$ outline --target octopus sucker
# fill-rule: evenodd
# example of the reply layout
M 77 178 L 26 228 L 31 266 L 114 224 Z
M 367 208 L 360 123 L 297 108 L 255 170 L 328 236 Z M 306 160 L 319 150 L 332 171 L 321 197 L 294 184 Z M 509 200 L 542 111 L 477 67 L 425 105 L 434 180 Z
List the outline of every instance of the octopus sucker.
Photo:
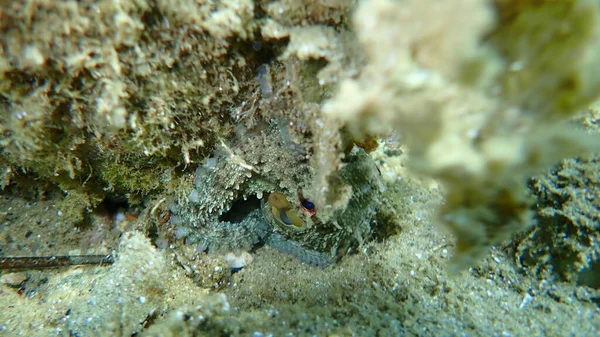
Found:
M 310 265 L 322 267 L 326 267 L 338 261 L 329 254 L 308 249 L 293 241 L 284 239 L 281 235 L 274 233 L 267 238 L 266 243 L 272 248 L 282 253 L 296 257 L 301 261 Z

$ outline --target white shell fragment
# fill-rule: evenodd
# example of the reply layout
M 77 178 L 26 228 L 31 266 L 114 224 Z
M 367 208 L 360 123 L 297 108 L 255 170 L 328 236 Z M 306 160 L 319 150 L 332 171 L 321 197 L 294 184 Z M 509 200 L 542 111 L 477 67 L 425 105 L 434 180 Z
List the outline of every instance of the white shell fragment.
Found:
M 244 267 L 249 264 L 253 261 L 253 257 L 250 253 L 243 251 L 245 252 L 233 253 L 231 252 L 226 254 L 224 257 L 225 260 L 228 264 L 230 268 L 240 268 Z

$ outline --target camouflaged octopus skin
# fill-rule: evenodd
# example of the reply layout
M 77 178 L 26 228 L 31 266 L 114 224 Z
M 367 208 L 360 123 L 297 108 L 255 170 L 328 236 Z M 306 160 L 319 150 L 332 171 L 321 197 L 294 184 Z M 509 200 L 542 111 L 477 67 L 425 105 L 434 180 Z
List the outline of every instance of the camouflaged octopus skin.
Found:
M 371 237 L 371 220 L 375 216 L 377 201 L 383 188 L 379 172 L 369 155 L 359 148 L 347 155 L 343 167 L 330 179 L 352 192 L 346 208 L 337 211 L 327 222 L 320 221 L 318 208 L 312 212 L 307 212 L 303 205 L 312 204 L 302 193 L 312 181 L 312 171 L 307 158 L 285 144 L 276 124 L 248 134 L 234 146 L 226 148 L 216 159 L 216 163 L 200 167 L 197 171 L 193 189 L 189 195 L 181 197 L 169 206 L 172 213 L 171 223 L 178 227 L 174 234 L 179 238 L 184 238 L 185 243 L 197 245 L 197 250 L 213 253 L 250 249 L 258 244 L 266 244 L 279 251 L 294 256 L 311 265 L 326 266 L 336 261 L 348 252 L 355 250 Z M 291 212 L 295 212 L 301 220 L 292 225 L 285 215 L 269 203 L 269 195 L 274 193 L 284 196 L 291 205 Z

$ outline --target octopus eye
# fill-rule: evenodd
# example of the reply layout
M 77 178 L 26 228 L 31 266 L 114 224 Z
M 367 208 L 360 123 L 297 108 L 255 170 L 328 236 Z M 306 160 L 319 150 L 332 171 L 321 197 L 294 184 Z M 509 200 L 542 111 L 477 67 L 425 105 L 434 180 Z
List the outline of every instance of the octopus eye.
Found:
M 310 216 L 312 216 L 316 213 L 316 209 L 314 203 L 306 199 L 303 199 L 301 202 L 301 208 L 304 213 Z
M 304 225 L 304 221 L 297 215 L 297 210 L 293 208 L 291 203 L 289 202 L 284 194 L 275 192 L 277 193 L 271 193 L 268 198 L 268 202 L 271 207 L 271 212 L 274 219 L 281 224 L 287 226 L 292 226 L 296 228 L 302 228 Z

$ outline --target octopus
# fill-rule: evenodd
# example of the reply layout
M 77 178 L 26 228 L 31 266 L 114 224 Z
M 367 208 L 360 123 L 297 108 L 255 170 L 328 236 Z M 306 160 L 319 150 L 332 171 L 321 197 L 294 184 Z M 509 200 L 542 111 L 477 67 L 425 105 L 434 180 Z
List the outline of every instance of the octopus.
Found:
M 196 170 L 195 187 L 187 197 L 181 198 L 170 206 L 172 214 L 171 223 L 176 226 L 175 236 L 188 244 L 196 245 L 198 251 L 207 251 L 211 253 L 223 253 L 231 251 L 250 250 L 261 245 L 267 245 L 283 253 L 291 255 L 308 264 L 319 266 L 326 266 L 336 262 L 346 254 L 355 252 L 373 236 L 373 220 L 376 215 L 378 202 L 383 186 L 378 169 L 368 153 L 358 147 L 346 155 L 343 168 L 330 177 L 332 183 L 349 195 L 345 207 L 340 208 L 327 218 L 322 217 L 318 207 L 306 194 L 312 180 L 309 164 L 293 155 L 279 144 L 269 143 L 272 133 L 267 132 L 256 136 L 255 142 L 261 142 L 262 146 L 250 146 L 253 160 L 243 158 L 221 157 L 212 168 L 206 165 Z M 264 160 L 259 153 L 270 153 L 270 160 Z M 244 159 L 245 166 L 240 166 L 235 162 Z
M 244 113 L 246 124 L 238 119 L 234 135 L 221 143 L 214 156 L 197 168 L 192 189 L 175 198 L 169 207 L 172 214 L 170 221 L 175 239 L 194 246 L 198 252 L 219 253 L 251 250 L 264 245 L 293 256 L 308 264 L 326 266 L 339 261 L 345 254 L 356 252 L 373 238 L 376 232 L 378 205 L 383 189 L 382 179 L 375 163 L 367 152 L 377 147 L 377 140 L 369 138 L 363 144 L 352 139 L 346 141 L 343 136 L 338 147 L 343 153 L 342 160 L 337 170 L 327 175 L 328 193 L 335 194 L 336 205 L 319 204 L 317 194 L 324 190 L 315 179 L 316 164 L 311 162 L 317 144 L 333 145 L 315 135 L 317 130 L 326 130 L 329 135 L 336 132 L 322 127 L 318 118 L 318 109 L 298 101 L 302 98 L 291 85 L 277 92 L 270 87 L 269 95 L 246 104 L 253 107 L 255 114 L 252 118 Z M 269 111 L 271 115 L 258 115 L 255 111 Z
M 374 221 L 377 211 L 378 202 L 382 187 L 378 171 L 373 160 L 361 149 L 348 156 L 345 167 L 335 175 L 335 179 L 345 187 L 351 190 L 349 199 L 346 207 L 335 212 L 331 218 L 325 221 L 320 218 L 319 211 L 312 201 L 303 197 L 302 190 L 294 196 L 287 196 L 280 192 L 271 193 L 261 207 L 263 215 L 271 229 L 271 235 L 266 239 L 266 243 L 278 250 L 295 256 L 306 263 L 314 265 L 327 265 L 338 260 L 347 253 L 354 252 L 372 237 Z

